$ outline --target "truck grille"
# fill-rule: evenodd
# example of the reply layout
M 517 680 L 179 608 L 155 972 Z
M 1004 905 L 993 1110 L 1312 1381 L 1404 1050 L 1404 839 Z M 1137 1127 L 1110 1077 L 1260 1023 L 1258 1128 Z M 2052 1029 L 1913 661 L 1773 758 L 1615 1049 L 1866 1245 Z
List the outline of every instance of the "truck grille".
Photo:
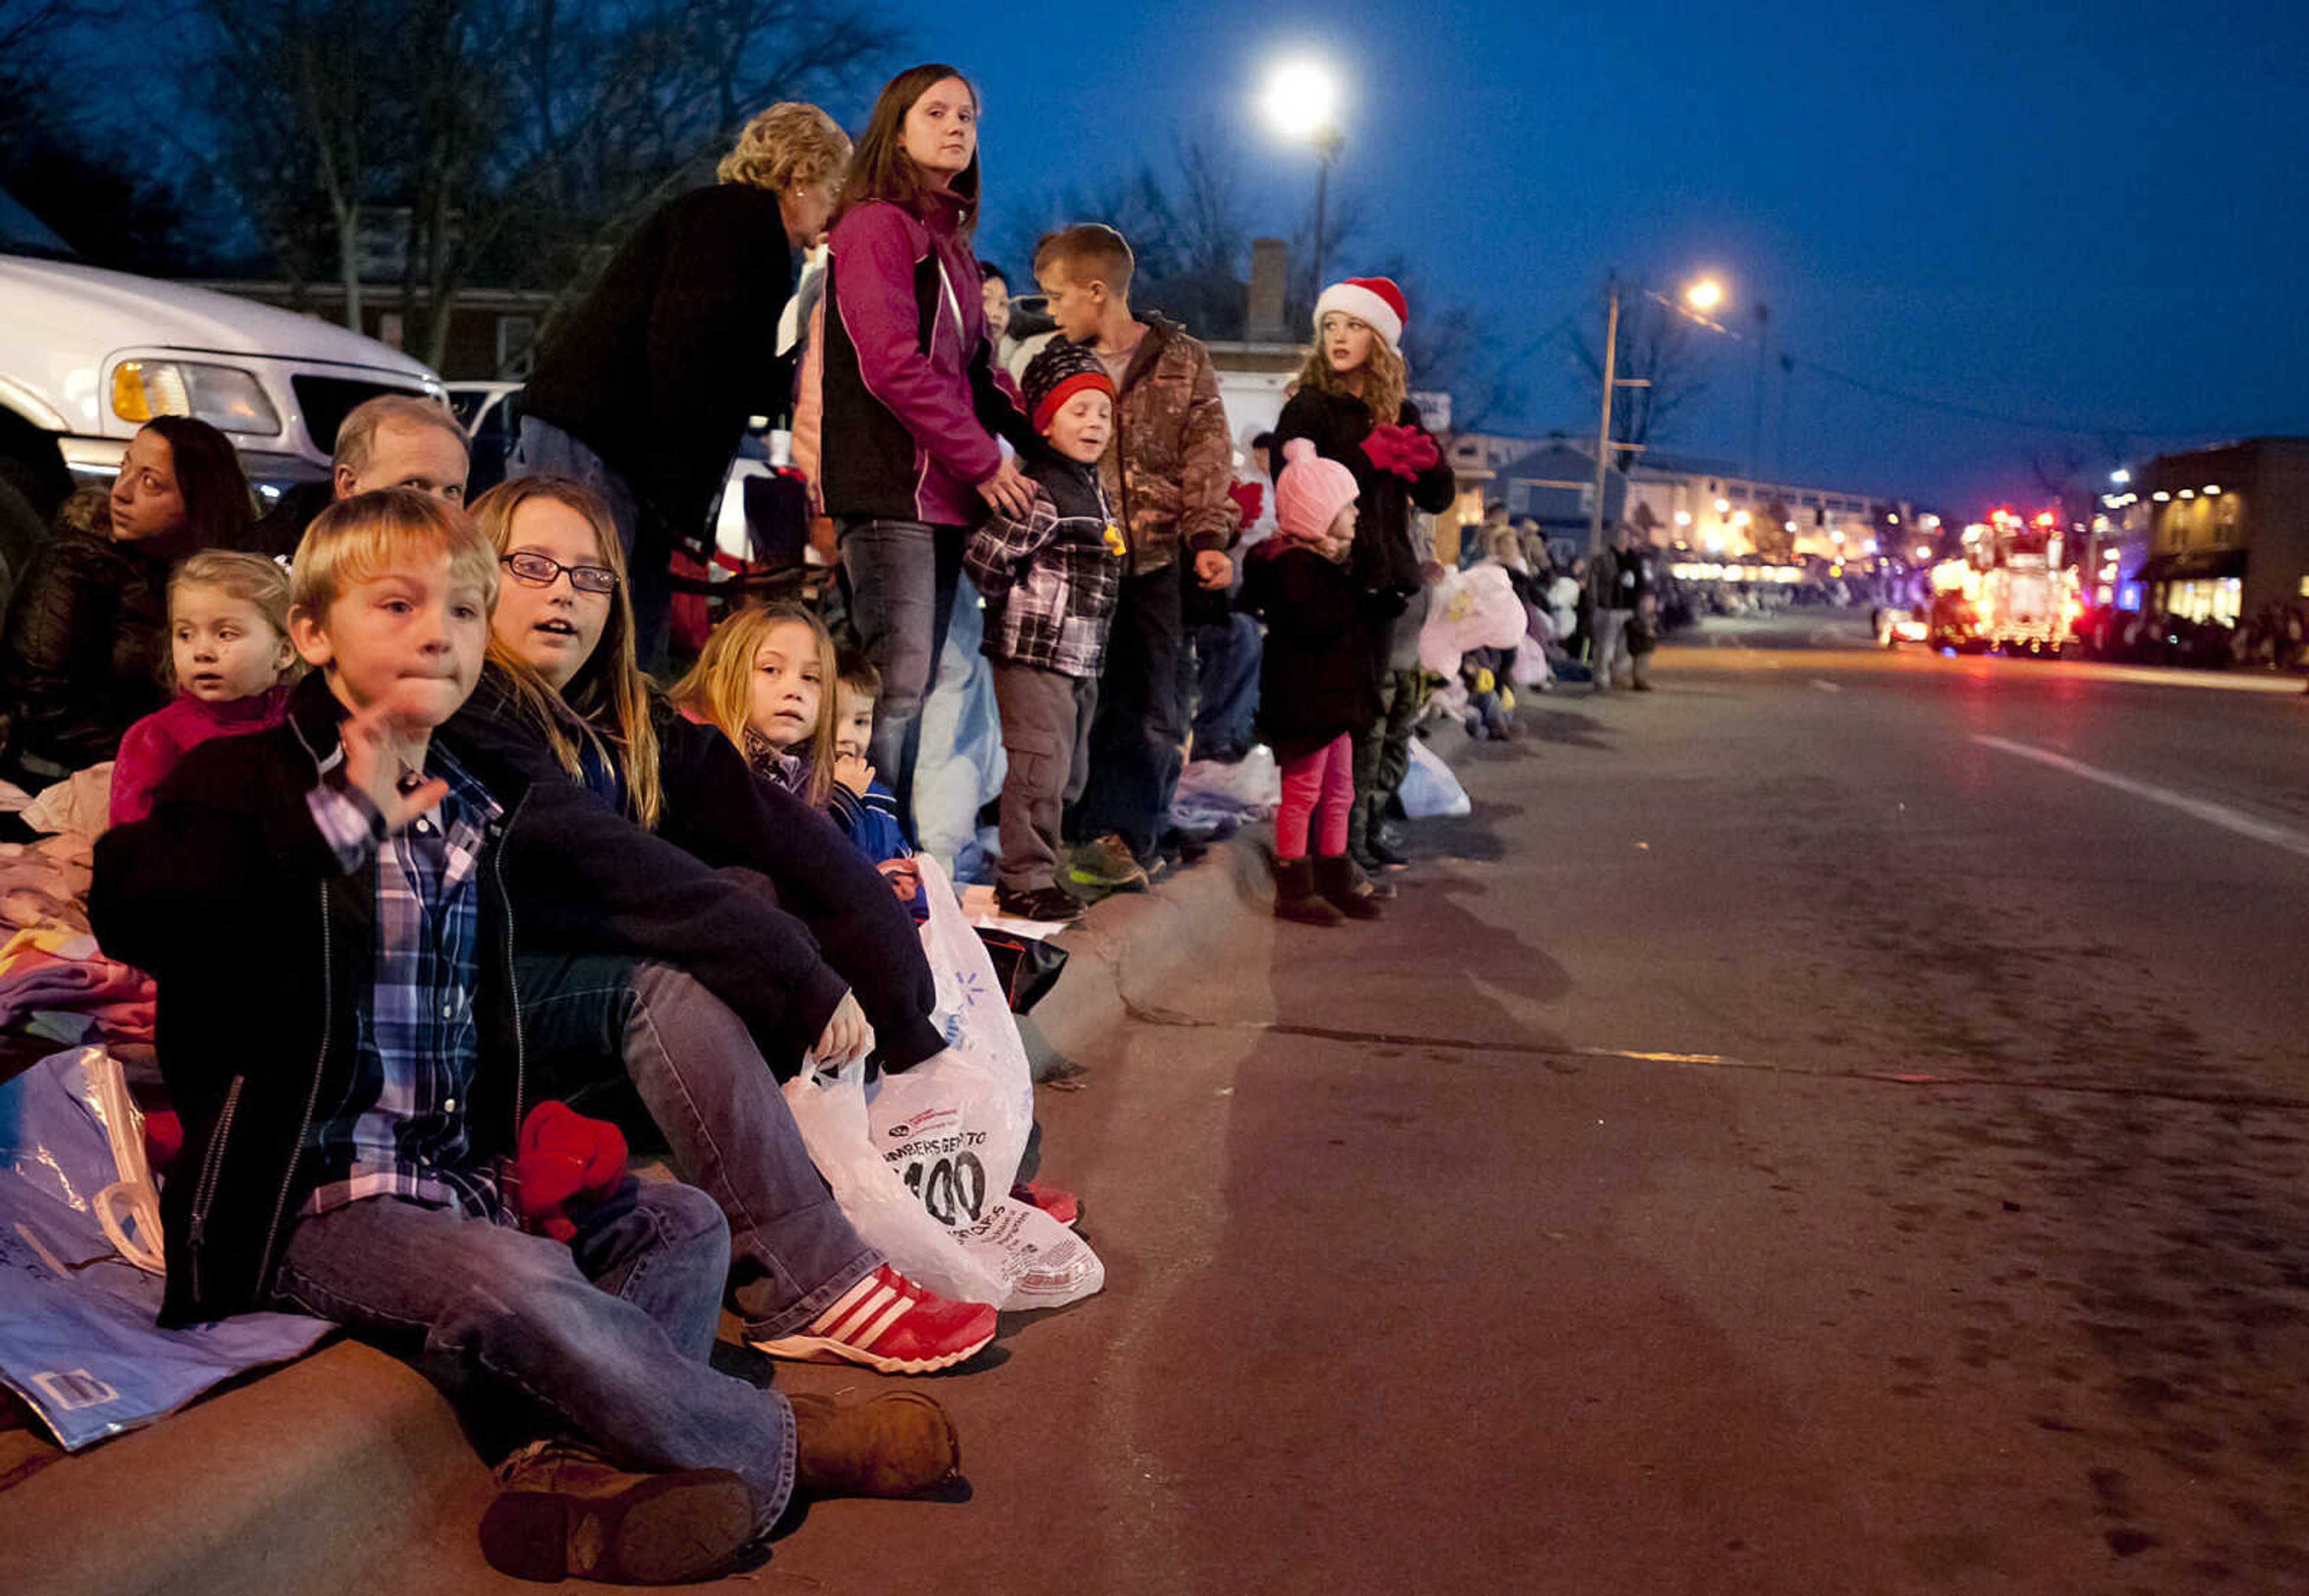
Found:
M 393 384 L 298 374 L 291 377 L 291 385 L 309 437 L 314 446 L 324 455 L 333 455 L 339 429 L 346 415 L 361 403 L 384 394 L 403 394 L 422 397 L 422 390 Z

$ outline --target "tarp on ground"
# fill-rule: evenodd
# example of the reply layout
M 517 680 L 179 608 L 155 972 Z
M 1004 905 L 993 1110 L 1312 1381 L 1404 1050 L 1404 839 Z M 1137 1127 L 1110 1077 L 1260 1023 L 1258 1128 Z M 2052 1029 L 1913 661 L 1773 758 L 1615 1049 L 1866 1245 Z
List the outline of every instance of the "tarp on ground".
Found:
M 151 1423 L 232 1375 L 301 1355 L 332 1327 L 326 1322 L 293 1314 L 254 1314 L 173 1331 L 157 1327 L 162 1279 L 128 1261 L 108 1233 L 99 1210 L 108 1208 L 130 1245 L 158 1254 L 161 1245 L 151 1208 L 118 1201 L 124 1173 L 106 1117 L 124 1097 L 104 1091 L 102 1075 L 117 1068 L 101 1048 L 87 1047 L 53 1054 L 0 1087 L 0 1381 L 20 1396 L 67 1451 Z

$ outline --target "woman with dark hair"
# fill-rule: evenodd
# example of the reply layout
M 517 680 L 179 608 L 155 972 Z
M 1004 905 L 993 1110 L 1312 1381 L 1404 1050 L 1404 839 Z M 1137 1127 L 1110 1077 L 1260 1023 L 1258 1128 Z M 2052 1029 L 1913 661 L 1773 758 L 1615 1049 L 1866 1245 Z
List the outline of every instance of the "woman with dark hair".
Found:
M 41 785 L 112 757 L 127 727 L 169 701 L 158 672 L 169 655 L 166 589 L 171 562 L 202 549 L 242 547 L 253 520 L 250 490 L 233 447 L 217 429 L 192 418 L 168 416 L 149 421 L 129 444 L 111 490 L 105 527 L 91 533 L 61 523 L 31 561 L 10 603 L 0 643 L 0 700 L 10 719 L 0 775 L 26 786 Z
M 1033 490 L 996 439 L 999 433 L 1024 448 L 1032 434 L 995 377 L 980 272 L 969 241 L 980 203 L 976 91 L 954 67 L 930 63 L 897 74 L 880 92 L 855 154 L 833 232 L 821 384 L 823 415 L 822 490 L 826 511 L 836 520 L 852 620 L 862 648 L 885 681 L 869 759 L 895 788 L 902 818 L 909 819 L 921 713 L 952 614 L 965 533 L 990 505 L 1024 518 Z

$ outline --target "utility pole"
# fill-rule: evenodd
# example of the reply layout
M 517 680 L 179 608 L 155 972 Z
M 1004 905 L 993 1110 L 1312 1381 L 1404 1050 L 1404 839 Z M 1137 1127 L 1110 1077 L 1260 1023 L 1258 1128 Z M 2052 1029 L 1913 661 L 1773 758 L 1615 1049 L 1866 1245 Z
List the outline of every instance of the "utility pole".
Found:
M 1311 256 L 1314 282 L 1312 291 L 1319 298 L 1327 285 L 1323 275 L 1327 246 L 1327 193 L 1328 174 L 1343 148 L 1344 135 L 1336 126 L 1326 126 L 1317 130 L 1313 136 L 1314 147 L 1319 157 L 1319 175 Z
M 1595 485 L 1588 551 L 1591 559 L 1603 549 L 1608 473 L 1613 465 L 1614 448 L 1638 453 L 1646 446 L 1636 443 L 1613 444 L 1611 437 L 1613 402 L 1619 387 L 1643 387 L 1651 386 L 1649 378 L 1621 378 L 1617 376 L 1616 357 L 1617 337 L 1621 311 L 1621 286 L 1614 276 L 1607 280 L 1608 306 L 1606 335 L 1602 363 L 1602 388 Z
M 1603 350 L 1600 414 L 1588 552 L 1591 560 L 1601 551 L 1603 542 L 1607 475 L 1612 461 L 1611 425 L 1616 388 L 1616 343 L 1621 314 L 1620 288 L 1614 276 L 1607 283 L 1608 301 L 1606 337 Z
M 1751 447 L 1748 457 L 1748 474 L 1751 483 L 1760 480 L 1763 456 L 1763 437 L 1767 385 L 1767 351 L 1769 313 L 1767 303 L 1758 301 L 1754 308 L 1757 328 L 1757 358 Z

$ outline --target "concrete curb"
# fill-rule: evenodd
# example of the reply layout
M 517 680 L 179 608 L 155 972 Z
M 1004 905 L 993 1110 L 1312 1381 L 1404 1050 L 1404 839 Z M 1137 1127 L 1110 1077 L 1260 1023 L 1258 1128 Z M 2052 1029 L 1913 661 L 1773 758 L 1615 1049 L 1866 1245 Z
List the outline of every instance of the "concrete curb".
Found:
M 1250 908 L 1265 915 L 1271 901 L 1271 845 L 1264 825 L 1245 829 L 1214 846 L 1206 858 L 1162 881 L 1149 892 L 1116 895 L 1100 902 L 1078 924 L 1056 939 L 1069 955 L 1066 971 L 1022 1026 L 1040 1080 L 1046 1071 L 1047 1052 L 1085 1064 L 1095 1063 L 1106 1039 L 1129 1017 L 1130 993 L 1147 990 L 1217 941 L 1226 918 Z
M 363 1344 L 341 1340 L 307 1357 L 137 1432 L 54 1463 L 0 1496 L 0 1587 L 17 1596 L 124 1596 L 136 1593 L 344 1591 L 370 1585 L 445 1515 L 463 1509 L 484 1472 L 448 1403 L 413 1369 Z

